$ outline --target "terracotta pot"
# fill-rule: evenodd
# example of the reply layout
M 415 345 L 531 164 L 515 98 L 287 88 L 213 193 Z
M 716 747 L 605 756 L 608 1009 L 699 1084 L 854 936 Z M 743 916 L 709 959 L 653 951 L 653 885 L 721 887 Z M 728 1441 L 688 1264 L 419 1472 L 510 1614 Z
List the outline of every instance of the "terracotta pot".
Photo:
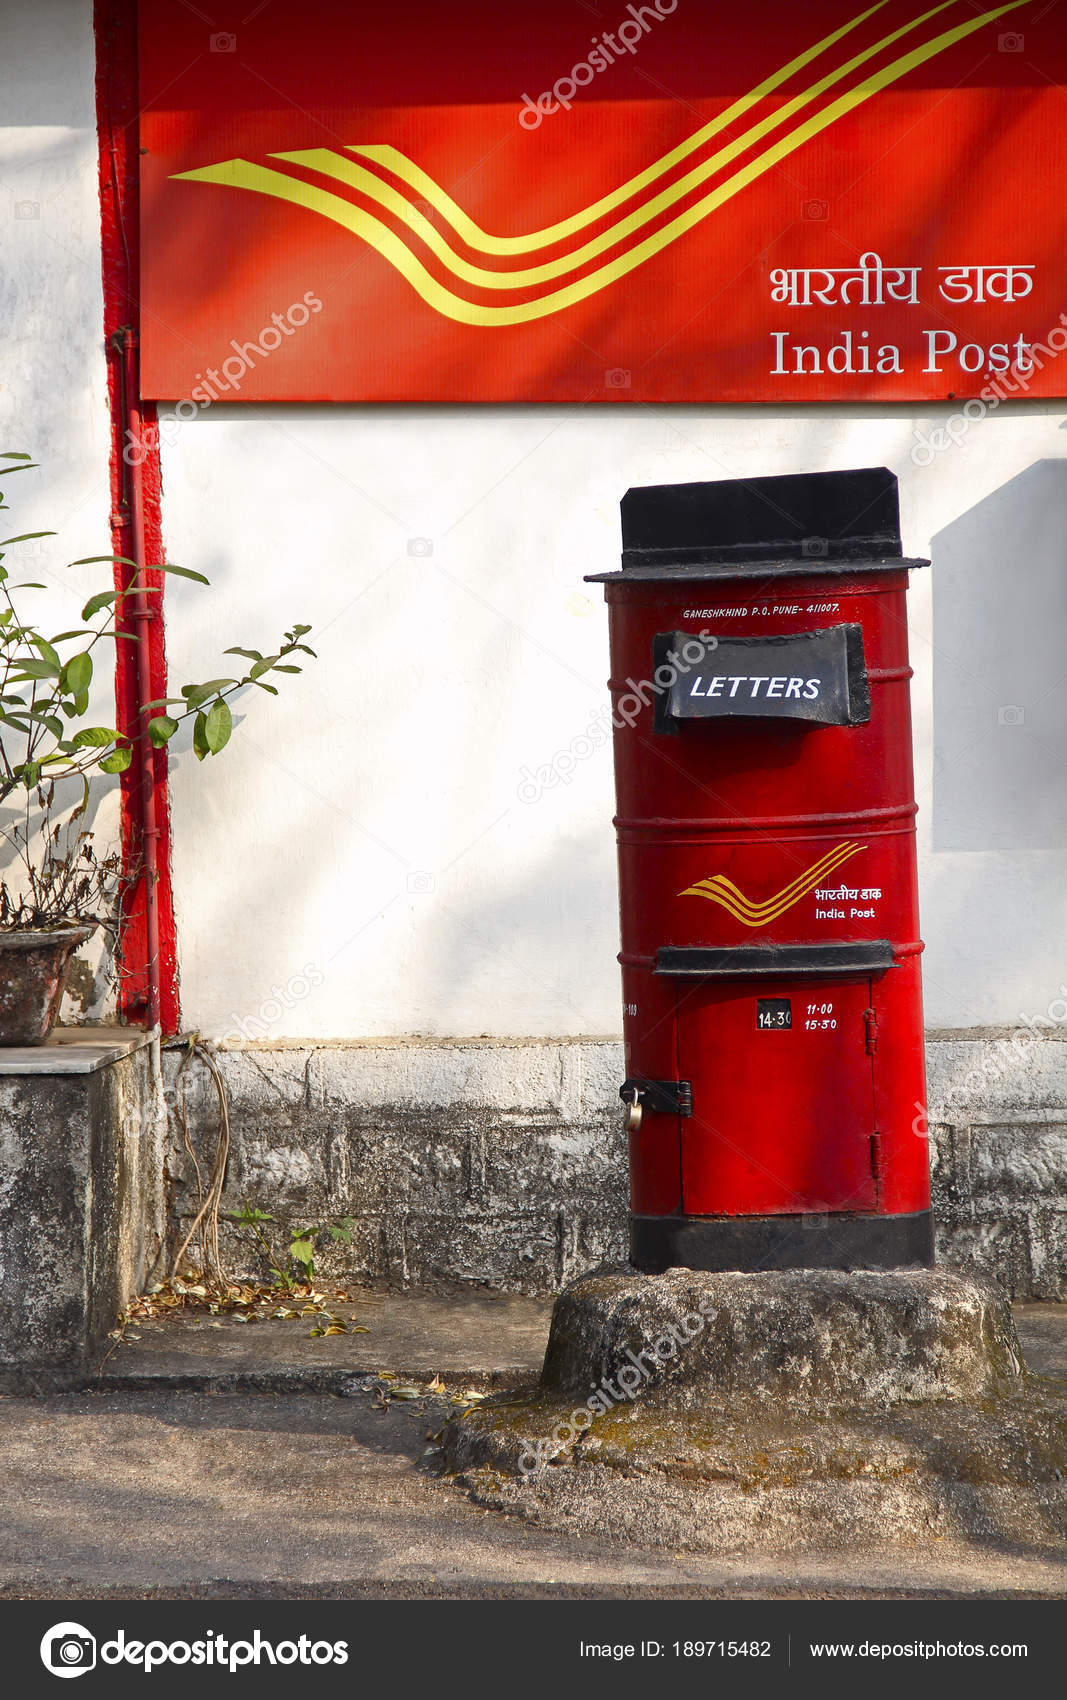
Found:
M 60 1006 L 69 960 L 75 950 L 89 939 L 95 930 L 95 923 L 69 925 L 52 931 L 16 930 L 0 932 L 0 1046 L 25 1046 L 42 1044 L 52 1031 Z

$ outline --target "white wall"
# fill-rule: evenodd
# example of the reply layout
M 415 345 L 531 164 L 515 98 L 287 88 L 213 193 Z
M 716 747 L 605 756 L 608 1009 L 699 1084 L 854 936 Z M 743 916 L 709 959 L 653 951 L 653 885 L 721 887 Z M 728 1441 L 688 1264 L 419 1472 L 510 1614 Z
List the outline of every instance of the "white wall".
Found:
M 600 595 L 581 575 L 616 563 L 619 497 L 630 484 L 886 463 L 900 474 L 905 548 L 936 556 L 932 575 L 916 575 L 912 604 L 927 1000 L 931 1025 L 964 1028 L 1043 1012 L 1067 976 L 1067 805 L 1064 671 L 1067 410 L 1010 404 L 926 469 L 911 464 L 913 420 L 904 410 L 628 408 L 217 408 L 177 429 L 164 451 L 165 525 L 171 557 L 209 572 L 213 591 L 178 586 L 169 594 L 169 647 L 176 676 L 211 674 L 226 642 L 267 646 L 288 620 L 312 620 L 322 658 L 275 703 L 259 695 L 226 755 L 199 770 L 184 746 L 174 764 L 173 809 L 184 1009 L 187 1021 L 219 1034 L 241 1024 L 254 1037 L 426 1034 L 613 1034 L 619 1026 L 611 765 L 606 743 L 536 804 L 519 800 L 522 770 L 548 763 L 605 710 L 606 630 Z M 16 562 L 47 583 L 42 616 L 60 626 L 107 569 L 65 570 L 67 559 L 109 549 L 106 391 L 102 333 L 91 0 L 39 0 L 0 12 L 0 446 L 30 449 L 42 469 L 10 480 L 11 530 L 54 528 L 60 534 Z M 95 812 L 101 848 L 118 838 L 114 791 Z M 409 553 L 415 538 L 431 539 L 433 554 Z M 105 668 L 100 717 L 111 718 Z
M 33 6 L 0 7 L 0 450 L 28 450 L 40 469 L 10 477 L 4 490 L 12 512 L 1 515 L 0 536 L 52 528 L 58 536 L 15 547 L 4 561 L 15 579 L 44 581 L 48 590 L 26 593 L 25 610 L 38 616 L 45 633 L 76 627 L 87 595 L 111 584 L 108 565 L 67 570 L 70 559 L 110 552 L 109 429 L 103 336 L 100 231 L 91 0 L 36 0 Z M 117 792 L 104 782 L 93 812 L 99 850 L 118 846 Z M 108 649 L 99 662 L 96 701 L 101 721 L 114 723 L 113 653 Z M 67 1002 L 67 1015 L 81 1013 L 81 1001 Z
M 581 575 L 618 564 L 618 500 L 629 485 L 884 464 L 899 474 L 905 551 L 936 556 L 933 572 L 914 575 L 911 602 L 928 1022 L 939 1028 L 1008 1023 L 1044 1010 L 1067 975 L 1067 814 L 1064 674 L 1067 409 L 1009 404 L 925 469 L 911 464 L 915 421 L 907 411 L 725 408 L 216 408 L 173 429 L 164 453 L 164 524 L 171 558 L 209 574 L 211 593 L 183 585 L 169 592 L 169 654 L 180 677 L 213 676 L 218 652 L 231 641 L 266 649 L 289 621 L 312 621 L 321 658 L 275 702 L 258 696 L 227 753 L 200 770 L 184 746 L 172 774 L 184 1018 L 209 1033 L 244 1032 L 246 1037 L 614 1033 L 619 1026 L 611 755 L 606 743 L 536 804 L 519 800 L 522 770 L 552 761 L 606 706 L 607 642 L 601 595 Z M 417 538 L 430 539 L 432 555 L 409 552 Z M 945 420 L 949 408 L 921 415 L 923 425 Z

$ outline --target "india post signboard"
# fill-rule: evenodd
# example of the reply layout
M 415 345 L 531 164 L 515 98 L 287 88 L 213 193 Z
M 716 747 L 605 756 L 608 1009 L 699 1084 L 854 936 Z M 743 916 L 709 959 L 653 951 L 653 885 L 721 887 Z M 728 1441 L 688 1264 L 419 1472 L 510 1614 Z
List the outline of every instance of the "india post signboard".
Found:
M 565 0 L 394 0 L 375 6 L 327 0 L 203 12 L 179 0 L 153 0 L 142 7 L 143 393 L 199 409 L 217 401 L 847 402 L 1067 395 L 1067 229 L 1067 35 L 1061 7 L 1039 0 L 1015 3 L 825 0 L 656 0 L 651 4 Z

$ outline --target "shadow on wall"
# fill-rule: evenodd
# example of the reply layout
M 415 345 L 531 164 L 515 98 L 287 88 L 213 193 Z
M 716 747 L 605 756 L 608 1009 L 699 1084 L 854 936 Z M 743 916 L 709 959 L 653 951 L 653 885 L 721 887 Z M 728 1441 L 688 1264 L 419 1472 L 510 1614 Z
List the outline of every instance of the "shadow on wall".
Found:
M 932 542 L 934 770 L 933 837 L 935 851 L 1067 849 L 1067 461 L 1042 461 L 1001 487 L 935 536 Z

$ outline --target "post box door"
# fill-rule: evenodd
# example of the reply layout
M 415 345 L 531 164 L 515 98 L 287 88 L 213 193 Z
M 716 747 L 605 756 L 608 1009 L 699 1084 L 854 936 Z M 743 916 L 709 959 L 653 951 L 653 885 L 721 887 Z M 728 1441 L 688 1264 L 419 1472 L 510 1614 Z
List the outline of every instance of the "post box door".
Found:
M 682 1210 L 691 1215 L 755 1215 L 864 1211 L 877 1204 L 874 1057 L 868 1049 L 868 1013 L 873 1005 L 870 979 L 826 982 L 773 979 L 772 984 L 701 984 L 678 991 L 679 1075 L 692 1083 L 692 1115 L 681 1122 Z

